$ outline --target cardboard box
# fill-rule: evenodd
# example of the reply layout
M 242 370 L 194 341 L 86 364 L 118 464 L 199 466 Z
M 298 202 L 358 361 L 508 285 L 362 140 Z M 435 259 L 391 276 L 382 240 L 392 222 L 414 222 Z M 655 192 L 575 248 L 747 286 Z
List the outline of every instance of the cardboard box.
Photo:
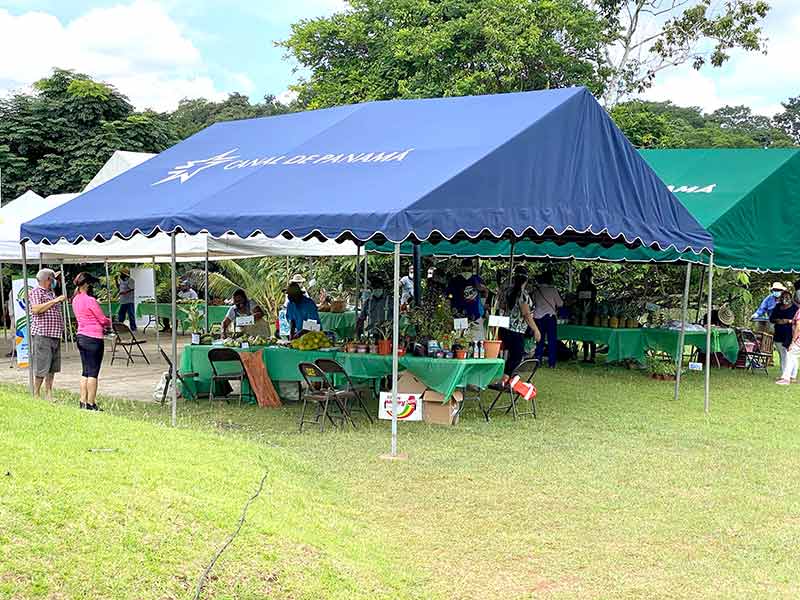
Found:
M 459 391 L 455 391 L 448 402 L 444 402 L 444 395 L 428 388 L 423 395 L 423 419 L 426 423 L 453 426 L 458 423 L 460 408 L 463 401 L 463 394 Z
M 423 395 L 427 389 L 427 386 L 411 373 L 408 371 L 404 371 L 399 374 L 398 381 L 398 393 Z

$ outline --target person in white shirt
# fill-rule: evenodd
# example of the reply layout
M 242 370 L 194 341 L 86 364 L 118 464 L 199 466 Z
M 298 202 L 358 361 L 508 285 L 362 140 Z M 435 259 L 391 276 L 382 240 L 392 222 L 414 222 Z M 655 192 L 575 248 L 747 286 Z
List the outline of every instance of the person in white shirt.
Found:
M 178 294 L 178 298 L 182 300 L 196 300 L 199 298 L 197 293 L 191 286 L 190 282 L 187 280 L 182 280 L 179 287 Z
M 400 283 L 400 289 L 401 293 L 400 298 L 400 302 L 401 306 L 408 306 L 414 299 L 414 269 L 411 265 L 407 275 L 401 278 Z
M 542 361 L 545 345 L 548 350 L 548 365 L 551 369 L 556 367 L 558 342 L 557 337 L 557 317 L 558 309 L 563 306 L 563 301 L 557 289 L 553 285 L 552 273 L 546 272 L 537 277 L 538 285 L 534 288 L 532 298 L 535 306 L 533 314 L 536 325 L 541 334 L 541 338 L 537 344 L 534 357 Z

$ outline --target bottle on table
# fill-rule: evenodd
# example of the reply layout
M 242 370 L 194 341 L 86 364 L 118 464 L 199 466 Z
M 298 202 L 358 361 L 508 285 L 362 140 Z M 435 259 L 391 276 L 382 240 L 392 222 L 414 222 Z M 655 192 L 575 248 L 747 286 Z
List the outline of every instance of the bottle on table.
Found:
M 481 342 L 479 342 L 479 358 L 481 359 L 485 359 L 485 344 Z

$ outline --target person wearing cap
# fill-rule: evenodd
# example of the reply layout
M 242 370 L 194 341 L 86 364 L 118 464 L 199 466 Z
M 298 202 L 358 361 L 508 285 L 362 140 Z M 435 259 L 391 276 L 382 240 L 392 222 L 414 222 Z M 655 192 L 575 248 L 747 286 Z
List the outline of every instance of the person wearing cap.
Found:
M 483 319 L 484 313 L 484 300 L 488 295 L 488 289 L 481 278 L 474 271 L 473 259 L 467 258 L 462 260 L 460 272 L 449 281 L 446 294 L 450 297 L 451 305 L 457 315 L 468 318 L 470 325 L 470 331 L 473 341 L 482 341 L 484 337 Z
M 383 279 L 380 275 L 370 275 L 370 282 L 372 289 L 370 294 L 364 303 L 356 323 L 356 331 L 358 335 L 365 333 L 369 335 L 374 334 L 377 328 L 383 324 L 392 320 L 393 316 L 393 300 L 392 296 L 385 293 L 385 283 Z
M 306 295 L 298 283 L 291 283 L 287 289 L 287 294 L 289 301 L 286 311 L 286 317 L 290 326 L 290 337 L 293 339 L 299 337 L 305 332 L 304 327 L 304 323 L 308 321 L 315 321 L 320 325 L 320 319 L 317 307 L 313 300 Z
M 790 362 L 787 355 L 793 339 L 792 330 L 793 320 L 799 308 L 797 304 L 793 302 L 790 292 L 786 289 L 781 295 L 776 305 L 771 314 L 770 322 L 774 324 L 774 334 L 773 343 L 779 354 L 782 377 L 784 373 L 789 381 L 794 381 L 797 377 L 797 361 L 794 361 L 789 369 Z
M 135 332 L 137 328 L 135 312 L 135 299 L 134 295 L 135 281 L 130 275 L 130 271 L 127 267 L 123 267 L 120 271 L 117 282 L 119 293 L 119 309 L 117 317 L 117 322 L 124 323 L 126 317 L 129 319 L 130 329 Z
M 40 396 L 42 383 L 45 383 L 45 395 L 48 400 L 52 400 L 52 388 L 55 373 L 60 372 L 61 362 L 61 337 L 64 331 L 64 322 L 60 305 L 67 298 L 63 294 L 57 297 L 54 290 L 60 273 L 55 273 L 52 269 L 40 269 L 36 276 L 37 286 L 29 291 L 29 298 L 31 317 L 30 330 L 34 376 L 34 391 L 36 396 Z
M 182 300 L 198 300 L 198 295 L 196 291 L 191 287 L 191 282 L 187 279 L 181 280 L 177 294 L 178 298 Z
M 72 305 L 78 326 L 76 340 L 82 364 L 82 371 L 80 385 L 80 408 L 90 410 L 100 410 L 96 403 L 98 379 L 104 353 L 104 331 L 111 326 L 111 321 L 103 312 L 93 293 L 93 285 L 99 281 L 88 272 L 80 272 L 73 281 L 76 288 L 72 301 Z
M 782 293 L 788 291 L 784 284 L 778 282 L 774 282 L 771 288 L 770 294 L 764 298 L 758 308 L 751 317 L 751 320 L 756 320 L 765 321 L 770 319 L 771 314 L 775 307 Z
M 241 289 L 237 289 L 233 295 L 233 303 L 222 322 L 222 333 L 223 337 L 227 336 L 228 329 L 232 323 L 235 327 L 237 317 L 250 316 L 252 313 L 252 304 L 248 298 L 246 292 Z
M 515 268 L 511 285 L 505 292 L 503 300 L 509 319 L 509 328 L 500 328 L 499 336 L 504 348 L 507 352 L 503 380 L 503 385 L 507 381 L 521 362 L 525 353 L 525 338 L 529 329 L 537 343 L 541 340 L 541 335 L 533 316 L 531 299 L 527 291 L 528 277 L 527 268 L 523 265 L 519 265 Z

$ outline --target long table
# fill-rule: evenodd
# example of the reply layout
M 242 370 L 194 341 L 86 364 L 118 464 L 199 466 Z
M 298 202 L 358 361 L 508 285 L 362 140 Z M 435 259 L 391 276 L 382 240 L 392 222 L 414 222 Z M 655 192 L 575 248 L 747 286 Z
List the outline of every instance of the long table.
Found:
M 675 360 L 680 331 L 675 329 L 647 328 L 608 328 L 567 324 L 558 326 L 558 339 L 593 342 L 608 346 L 608 361 L 613 362 L 628 359 L 644 362 L 646 350 L 664 351 Z M 739 350 L 739 344 L 734 330 L 713 327 L 711 343 L 713 353 L 722 352 L 730 362 L 736 362 Z M 706 331 L 685 331 L 685 346 L 695 346 L 705 353 L 706 349 Z
M 305 351 L 276 347 L 261 347 L 236 351 L 261 353 L 271 380 L 296 382 L 302 379 L 297 366 L 302 362 L 313 362 L 320 358 L 333 358 L 341 364 L 351 377 L 356 379 L 375 380 L 390 375 L 392 371 L 392 356 L 349 353 L 337 351 Z M 504 364 L 503 359 L 437 359 L 402 355 L 399 359 L 400 369 L 409 371 L 430 388 L 442 394 L 447 401 L 456 389 L 472 385 L 483 388 L 502 376 Z M 187 381 L 183 389 L 185 395 L 192 398 L 209 392 L 212 373 L 207 353 L 214 346 L 202 345 L 184 347 L 180 361 L 180 372 L 198 372 L 198 377 Z

